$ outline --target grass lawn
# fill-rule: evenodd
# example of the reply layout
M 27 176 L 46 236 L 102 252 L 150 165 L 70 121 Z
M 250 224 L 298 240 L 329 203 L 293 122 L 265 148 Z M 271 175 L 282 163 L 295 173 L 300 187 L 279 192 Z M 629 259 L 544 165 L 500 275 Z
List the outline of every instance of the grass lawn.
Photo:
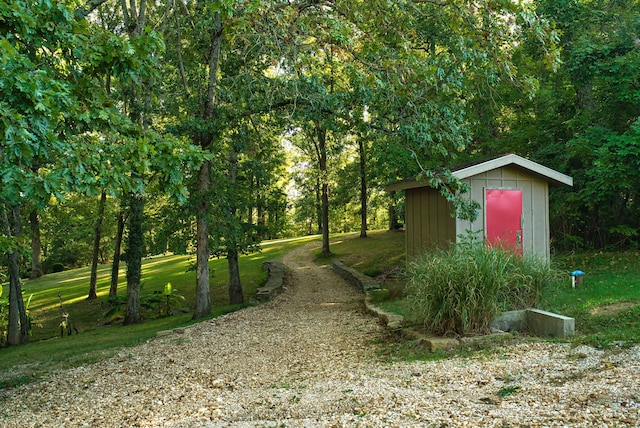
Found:
M 639 251 L 613 252 L 604 252 L 600 251 L 558 256 L 554 258 L 554 267 L 564 274 L 560 280 L 547 289 L 540 308 L 575 318 L 576 326 L 576 336 L 574 341 L 604 348 L 620 345 L 625 346 L 640 342 L 640 255 Z M 570 272 L 577 269 L 585 272 L 583 285 L 575 288 L 571 286 Z
M 175 316 L 154 319 L 155 313 L 146 313 L 146 320 L 141 324 L 123 327 L 120 322 L 109 323 L 103 315 L 110 309 L 106 301 L 109 291 L 111 265 L 101 265 L 98 271 L 98 300 L 87 301 L 90 272 L 89 267 L 47 275 L 36 280 L 24 280 L 23 289 L 25 301 L 32 295 L 28 311 L 38 326 L 34 327 L 30 345 L 0 349 L 0 387 L 10 387 L 44 377 L 50 372 L 62 368 L 77 366 L 93 362 L 113 354 L 119 347 L 135 345 L 155 336 L 156 332 L 184 326 L 193 323 L 191 319 L 195 298 L 195 271 L 189 268 L 194 262 L 194 258 L 190 256 L 167 255 L 147 258 L 142 263 L 142 295 L 163 290 L 167 282 L 185 298 Z M 250 300 L 257 290 L 266 280 L 266 272 L 262 270 L 262 262 L 269 260 L 277 260 L 295 248 L 320 238 L 313 236 L 298 239 L 264 242 L 261 252 L 240 257 L 241 280 L 246 301 Z M 228 272 L 226 259 L 214 259 L 210 262 L 211 282 L 212 318 L 243 307 L 228 305 Z M 59 338 L 61 314 L 58 292 L 60 293 L 65 309 L 70 315 L 81 334 Z M 126 295 L 126 280 L 124 266 L 120 273 L 119 294 Z M 8 285 L 4 285 L 3 293 L 8 293 Z
M 330 241 L 330 250 L 332 254 L 327 261 L 339 261 L 369 276 L 374 277 L 390 273 L 394 275 L 405 268 L 405 236 L 403 231 L 369 231 L 366 238 L 359 238 L 359 233 L 333 236 Z M 317 261 L 324 261 L 320 255 L 321 249 L 317 249 L 315 253 Z

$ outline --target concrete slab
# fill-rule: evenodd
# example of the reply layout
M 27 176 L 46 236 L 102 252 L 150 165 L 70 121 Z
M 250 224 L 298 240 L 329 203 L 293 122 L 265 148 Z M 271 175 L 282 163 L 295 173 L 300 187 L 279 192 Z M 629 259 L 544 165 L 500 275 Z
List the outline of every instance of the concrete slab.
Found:
M 458 340 L 449 338 L 442 338 L 430 337 L 421 339 L 431 352 L 439 350 L 448 350 L 455 349 L 460 346 L 460 342 Z
M 561 338 L 575 335 L 575 320 L 572 318 L 557 314 L 537 309 L 527 309 L 527 329 L 532 333 L 541 336 L 549 336 Z
M 491 327 L 492 329 L 501 331 L 505 332 L 516 331 L 522 331 L 526 328 L 527 316 L 527 310 L 517 310 L 515 311 L 509 311 L 503 313 L 492 322 Z

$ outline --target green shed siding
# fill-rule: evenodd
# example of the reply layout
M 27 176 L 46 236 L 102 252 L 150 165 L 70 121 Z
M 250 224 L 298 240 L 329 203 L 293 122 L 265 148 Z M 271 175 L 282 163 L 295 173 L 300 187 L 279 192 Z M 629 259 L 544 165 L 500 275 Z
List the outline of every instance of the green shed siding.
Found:
M 408 259 L 412 258 L 431 248 L 439 247 L 446 248 L 456 239 L 456 221 L 451 215 L 452 206 L 441 196 L 437 190 L 427 187 L 422 187 L 406 190 L 406 248 Z

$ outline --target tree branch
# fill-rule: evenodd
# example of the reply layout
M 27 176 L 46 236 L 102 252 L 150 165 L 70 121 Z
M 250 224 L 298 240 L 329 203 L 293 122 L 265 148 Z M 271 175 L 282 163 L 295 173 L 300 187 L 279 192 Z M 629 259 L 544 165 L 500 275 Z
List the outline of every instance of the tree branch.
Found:
M 75 10 L 75 14 L 77 18 L 85 19 L 85 18 L 96 9 L 108 0 L 88 0 L 86 7 L 80 7 Z

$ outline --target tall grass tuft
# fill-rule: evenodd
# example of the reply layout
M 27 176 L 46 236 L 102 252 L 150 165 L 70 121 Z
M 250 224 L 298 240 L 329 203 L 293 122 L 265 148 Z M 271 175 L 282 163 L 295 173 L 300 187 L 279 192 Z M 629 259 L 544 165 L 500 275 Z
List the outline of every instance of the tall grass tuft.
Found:
M 523 257 L 501 248 L 489 247 L 482 242 L 467 239 L 455 245 L 449 250 L 434 250 L 425 254 L 411 263 L 408 270 L 409 281 L 407 287 L 408 298 L 412 310 L 428 331 L 438 334 L 449 334 L 466 335 L 487 333 L 494 318 L 503 311 L 535 307 L 539 302 L 543 288 L 553 281 L 554 275 L 546 261 L 531 257 Z

